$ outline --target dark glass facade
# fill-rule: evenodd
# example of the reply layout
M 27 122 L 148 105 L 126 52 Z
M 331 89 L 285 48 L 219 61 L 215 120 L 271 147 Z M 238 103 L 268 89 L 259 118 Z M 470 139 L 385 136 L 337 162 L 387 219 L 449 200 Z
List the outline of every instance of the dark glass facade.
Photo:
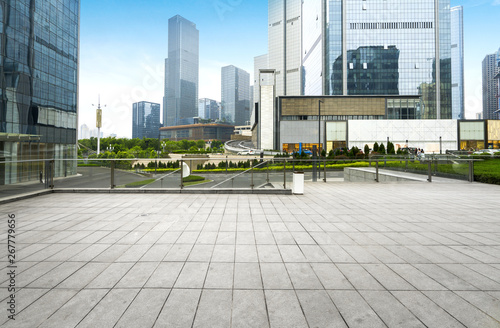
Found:
M 79 36 L 79 16 L 80 4 L 79 0 L 51 0 L 37 1 L 20 0 L 16 1 L 0 1 L 0 151 L 0 161 L 12 161 L 40 159 L 60 159 L 76 157 Z M 29 165 L 20 167 L 6 165 L 1 168 L 0 184 L 6 184 L 37 179 L 40 168 Z M 61 161 L 56 161 L 55 176 L 71 174 L 77 170 L 74 164 L 67 164 Z
M 245 125 L 250 119 L 250 75 L 246 71 L 231 65 L 230 66 L 222 67 L 221 72 L 221 121 L 237 125 Z
M 144 102 L 133 103 L 133 117 L 132 134 L 132 138 L 159 138 L 160 118 L 160 104 L 148 102 Z
M 451 117 L 451 41 L 450 0 L 417 0 L 395 1 L 377 0 L 369 1 L 339 0 L 328 0 L 326 7 L 327 28 L 326 51 L 326 95 L 375 95 L 379 94 L 414 95 L 422 95 L 423 101 L 420 118 L 432 119 L 439 118 L 446 119 Z

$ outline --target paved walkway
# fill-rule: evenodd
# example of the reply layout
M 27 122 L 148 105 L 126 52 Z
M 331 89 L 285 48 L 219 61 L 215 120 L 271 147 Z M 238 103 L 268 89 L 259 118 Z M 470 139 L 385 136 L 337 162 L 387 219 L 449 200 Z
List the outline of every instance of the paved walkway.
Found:
M 362 183 L 306 183 L 304 196 L 152 194 L 140 195 L 94 194 L 51 194 L 0 206 L 2 267 L 0 297 L 2 306 L 0 325 L 7 327 L 359 327 L 500 327 L 500 186 L 463 183 L 366 184 Z M 7 216 L 10 212 L 16 215 L 16 315 L 15 322 L 7 319 Z

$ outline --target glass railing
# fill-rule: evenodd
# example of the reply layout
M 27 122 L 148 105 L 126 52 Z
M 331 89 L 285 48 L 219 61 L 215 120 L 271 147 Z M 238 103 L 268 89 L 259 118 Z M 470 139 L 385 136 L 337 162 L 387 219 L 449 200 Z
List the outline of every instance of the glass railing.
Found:
M 278 190 L 291 189 L 294 172 L 304 173 L 304 181 L 331 182 L 353 181 L 346 177 L 344 169 L 351 167 L 373 174 L 415 175 L 428 180 L 439 178 L 497 183 L 500 179 L 496 177 L 494 168 L 500 167 L 500 159 L 493 156 L 437 155 L 426 154 L 425 158 L 410 156 L 385 156 L 351 159 L 342 157 L 311 159 L 236 157 L 229 156 L 190 158 L 125 159 L 61 159 L 0 162 L 0 198 L 6 198 L 14 195 L 48 189 L 121 189 L 271 189 Z M 375 176 L 372 180 L 385 181 Z

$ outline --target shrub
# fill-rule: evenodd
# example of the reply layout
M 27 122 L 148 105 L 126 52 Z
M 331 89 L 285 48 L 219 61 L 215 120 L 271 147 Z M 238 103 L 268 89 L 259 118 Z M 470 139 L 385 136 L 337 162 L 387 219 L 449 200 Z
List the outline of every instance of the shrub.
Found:
M 182 179 L 184 183 L 185 182 L 191 182 L 200 181 L 204 181 L 205 179 L 204 177 L 193 175 L 191 175 Z

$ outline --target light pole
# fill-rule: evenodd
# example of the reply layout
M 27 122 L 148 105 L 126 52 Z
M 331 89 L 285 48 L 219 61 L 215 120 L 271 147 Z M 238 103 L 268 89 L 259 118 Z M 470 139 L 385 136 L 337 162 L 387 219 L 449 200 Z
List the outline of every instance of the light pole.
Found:
M 321 103 L 325 103 L 324 102 L 323 100 L 318 100 L 318 154 L 320 154 L 321 142 Z
M 100 94 L 98 97 L 98 105 L 96 111 L 96 126 L 98 130 L 97 143 L 97 155 L 101 154 L 100 153 L 100 129 L 102 126 L 102 110 L 100 104 Z M 94 106 L 94 104 L 91 105 Z M 103 106 L 106 107 L 106 106 L 107 105 Z

